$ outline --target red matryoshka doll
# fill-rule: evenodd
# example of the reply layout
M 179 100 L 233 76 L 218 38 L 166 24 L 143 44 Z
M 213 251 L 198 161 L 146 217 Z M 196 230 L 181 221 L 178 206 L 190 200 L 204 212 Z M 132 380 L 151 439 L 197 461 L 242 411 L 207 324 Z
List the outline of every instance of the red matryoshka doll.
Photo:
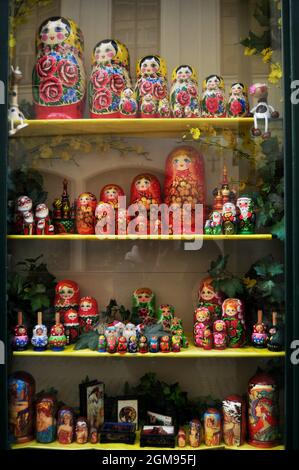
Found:
M 211 326 L 211 315 L 209 309 L 206 307 L 200 307 L 195 310 L 194 315 L 194 326 L 193 330 L 194 336 L 194 340 L 195 346 L 199 347 L 203 347 L 204 332 L 207 326 Z
M 144 118 L 153 118 L 170 117 L 169 106 L 168 88 L 167 81 L 167 70 L 165 61 L 159 55 L 149 55 L 144 57 L 137 62 L 136 73 L 137 80 L 136 82 L 135 89 L 137 100 L 139 117 Z
M 118 185 L 114 184 L 107 184 L 101 189 L 100 194 L 100 201 L 111 204 L 112 205 L 114 209 L 118 209 L 119 205 L 119 197 L 121 197 L 125 196 L 124 190 Z
M 86 192 L 79 195 L 78 199 L 76 201 L 76 229 L 78 234 L 86 235 L 95 234 L 95 211 L 97 203 L 96 198 L 91 192 Z
M 150 210 L 151 204 L 155 204 L 160 205 L 162 201 L 161 196 L 161 188 L 160 183 L 156 176 L 150 174 L 144 173 L 146 174 L 140 174 L 135 177 L 131 185 L 131 193 L 130 204 L 142 204 L 148 212 Z
M 35 226 L 34 215 L 32 211 L 29 211 L 24 213 L 23 226 L 23 234 L 26 235 L 34 235 L 36 227 Z
M 205 442 L 206 446 L 219 446 L 221 443 L 221 417 L 220 412 L 216 409 L 212 408 L 208 408 L 204 414 L 204 430 Z
M 69 280 L 62 280 L 57 283 L 55 289 L 55 298 L 54 303 L 55 311 L 62 313 L 70 309 L 78 310 L 80 297 L 79 286 L 76 282 Z
M 81 332 L 86 332 L 91 331 L 97 322 L 98 322 L 99 318 L 98 304 L 96 299 L 90 296 L 86 296 L 81 298 L 79 304 L 79 320 Z
M 76 419 L 75 432 L 75 437 L 76 443 L 81 444 L 86 444 L 88 440 L 89 434 L 88 427 L 88 423 L 86 419 L 87 418 L 80 417 Z
M 60 17 L 53 17 L 44 21 L 41 25 L 38 32 L 36 41 L 37 51 L 36 63 L 33 72 L 33 98 L 35 106 L 36 119 L 74 119 L 83 117 L 86 91 L 86 81 L 83 63 L 83 56 L 84 42 L 82 33 L 78 26 L 73 20 Z
M 217 118 L 226 117 L 226 106 L 225 89 L 224 82 L 222 77 L 217 75 L 210 75 L 204 80 L 203 85 L 203 91 L 201 99 L 201 116 L 204 118 Z
M 132 299 L 132 311 L 133 315 L 139 318 L 142 322 L 149 317 L 154 319 L 155 315 L 155 295 L 151 289 L 144 287 L 143 288 L 139 288 L 134 291 Z
M 250 379 L 248 387 L 248 432 L 249 438 L 248 443 L 256 447 L 269 448 L 273 447 L 279 444 L 278 404 L 278 390 L 276 382 L 270 375 L 263 373 L 258 373 Z
M 166 353 L 170 352 L 170 337 L 166 335 L 164 337 L 163 335 L 160 341 L 160 348 L 161 352 Z
M 36 428 L 36 441 L 42 443 L 50 443 L 54 441 L 56 437 L 56 408 L 57 404 L 55 396 L 51 394 L 47 394 L 43 393 L 37 400 L 35 404 Z
M 201 427 L 199 419 L 194 419 L 190 422 L 189 427 L 189 443 L 191 447 L 199 447 L 200 445 L 200 441 Z
M 35 382 L 32 376 L 25 372 L 18 371 L 14 373 L 9 377 L 8 384 L 9 416 L 9 428 L 10 432 L 15 439 L 17 443 L 24 443 L 33 440 L 34 436 L 34 403 L 33 403 L 35 391 Z
M 13 345 L 13 349 L 17 351 L 23 351 L 27 349 L 29 341 L 29 337 L 27 332 L 27 328 L 23 325 L 23 316 L 22 312 L 18 312 L 18 323 L 14 329 L 14 334 L 12 343 Z
M 213 279 L 210 277 L 202 279 L 199 287 L 198 296 L 198 307 L 204 307 L 208 308 L 211 314 L 211 319 L 213 322 L 221 318 L 222 308 L 221 309 L 222 303 L 222 297 L 221 293 L 217 292 L 213 286 Z
M 117 352 L 121 354 L 123 354 L 127 352 L 128 346 L 127 340 L 125 336 L 120 336 L 118 339 Z
M 68 310 L 64 312 L 64 324 L 65 332 L 67 340 L 67 344 L 72 344 L 76 342 L 79 336 L 79 318 L 78 311 L 74 309 L 68 309 Z
M 180 427 L 178 433 L 177 439 L 177 443 L 178 447 L 182 448 L 186 446 L 186 444 L 187 438 L 185 429 L 182 427 Z
M 230 395 L 225 398 L 222 402 L 223 426 L 223 438 L 226 446 L 240 446 L 245 443 L 246 433 L 246 407 L 245 400 L 241 396 L 237 395 Z
M 255 348 L 266 348 L 268 340 L 268 335 L 266 329 L 266 327 L 262 320 L 263 318 L 263 312 L 262 310 L 258 310 L 258 318 L 257 322 L 253 327 L 253 332 L 251 336 L 251 340 L 252 344 Z
M 29 213 L 32 214 L 32 205 L 33 207 L 32 199 L 25 195 L 18 197 L 16 204 L 15 225 L 15 233 L 18 234 L 25 234 L 24 231 L 24 218 L 25 214 Z
M 62 324 L 61 322 L 60 324 L 60 314 L 56 312 L 56 318 L 55 325 L 51 327 L 49 339 L 49 347 L 54 351 L 63 351 L 67 341 L 64 328 Z
M 213 334 L 212 329 L 210 325 L 207 325 L 204 329 L 203 333 L 202 346 L 204 350 L 211 350 L 213 347 Z
M 58 410 L 57 423 L 57 439 L 60 444 L 71 444 L 73 440 L 74 434 L 74 414 L 72 409 L 66 406 L 63 407 Z
M 98 201 L 95 211 L 95 235 L 116 235 L 116 213 L 114 209 L 111 204 L 102 201 Z
M 198 91 L 198 86 L 196 74 L 194 68 L 188 65 L 181 65 L 173 70 L 172 77 L 172 83 L 170 93 L 170 100 L 172 116 L 176 118 L 186 117 L 185 118 L 199 117 L 200 113 Z
M 226 349 L 227 345 L 227 341 L 226 322 L 223 320 L 215 320 L 213 324 L 213 334 L 214 348 L 220 350 Z
M 37 235 L 50 235 L 54 234 L 54 227 L 51 223 L 51 221 L 49 215 L 49 211 L 48 207 L 44 204 L 38 204 L 36 207 L 35 212 L 36 234 Z
M 93 50 L 92 61 L 92 69 L 89 84 L 89 109 L 91 118 L 108 118 L 135 117 L 137 110 L 137 105 L 132 86 L 129 70 L 129 55 L 127 47 L 119 41 L 111 39 L 106 39 L 97 43 Z
M 142 355 L 143 354 L 148 352 L 148 342 L 146 336 L 142 335 L 139 340 L 139 351 Z
M 98 432 L 96 428 L 91 428 L 89 437 L 89 441 L 91 444 L 95 444 L 98 443 Z
M 245 117 L 249 115 L 249 105 L 247 87 L 243 83 L 237 82 L 231 85 L 228 102 L 227 103 L 227 117 L 236 118 L 241 117 Z
M 245 331 L 244 308 L 241 300 L 233 298 L 228 298 L 223 302 L 222 307 L 222 318 L 226 324 L 228 339 L 228 347 L 235 348 L 243 347 L 246 339 Z
M 118 344 L 118 339 L 115 332 L 111 332 L 106 335 L 107 340 L 107 352 L 111 354 L 113 354 L 117 352 Z

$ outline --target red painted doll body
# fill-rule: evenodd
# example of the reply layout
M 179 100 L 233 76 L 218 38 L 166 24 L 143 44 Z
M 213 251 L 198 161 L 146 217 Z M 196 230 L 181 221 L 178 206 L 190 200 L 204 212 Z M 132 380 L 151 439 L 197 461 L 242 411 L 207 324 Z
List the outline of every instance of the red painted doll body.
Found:
M 228 298 L 223 302 L 222 307 L 222 318 L 225 322 L 227 327 L 228 347 L 237 348 L 241 347 L 244 345 L 246 338 L 245 330 L 244 309 L 243 304 L 241 300 L 232 298 Z
M 93 329 L 94 326 L 97 322 L 99 318 L 98 305 L 97 300 L 92 297 L 89 296 L 80 298 L 79 309 L 79 320 L 81 332 L 87 332 Z
M 201 281 L 198 293 L 198 307 L 207 307 L 209 310 L 211 315 L 211 319 L 213 322 L 221 318 L 222 308 L 221 309 L 222 303 L 222 295 L 214 289 L 212 284 L 213 278 L 207 277 Z
M 142 207 L 143 206 L 147 213 L 139 212 L 138 219 L 136 217 L 136 221 L 146 233 L 150 233 L 150 212 L 152 204 L 160 205 L 162 201 L 161 194 L 161 188 L 160 183 L 157 177 L 149 173 L 143 173 L 145 174 L 140 174 L 135 177 L 131 185 L 131 190 L 130 205 L 136 205 L 136 212 L 138 212 L 138 206 Z M 157 217 L 157 220 L 153 224 L 152 230 L 157 231 L 158 233 L 160 221 Z M 147 228 L 143 227 L 146 223 Z M 139 232 L 142 233 L 142 229 L 141 231 L 139 227 Z M 147 215 L 147 220 L 145 219 L 145 215 Z M 130 225 L 129 230 L 130 232 Z
M 119 230 L 118 224 L 119 214 L 121 210 L 121 214 L 127 211 L 123 208 L 118 210 L 120 206 L 119 202 L 119 198 L 125 196 L 124 190 L 118 185 L 114 184 L 107 184 L 101 189 L 100 194 L 100 203 L 108 204 L 112 206 L 115 212 L 107 211 L 107 223 L 106 232 L 109 234 L 118 234 Z M 121 234 L 125 227 L 122 227 L 123 230 L 120 230 Z M 97 228 L 96 231 L 97 234 Z
M 70 309 L 78 310 L 80 296 L 79 287 L 77 283 L 73 281 L 69 280 L 62 280 L 57 283 L 55 289 L 55 297 L 54 304 L 56 312 L 64 312 Z
M 79 196 L 76 202 L 76 228 L 78 234 L 87 235 L 95 233 L 95 211 L 97 202 L 95 197 L 91 192 L 87 192 L 79 195 Z

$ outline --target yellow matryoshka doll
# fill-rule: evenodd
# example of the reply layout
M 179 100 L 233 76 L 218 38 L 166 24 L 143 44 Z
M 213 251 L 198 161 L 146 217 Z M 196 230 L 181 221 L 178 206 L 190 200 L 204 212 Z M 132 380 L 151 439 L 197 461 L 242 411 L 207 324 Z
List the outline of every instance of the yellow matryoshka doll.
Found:
M 204 80 L 203 85 L 203 91 L 201 99 L 201 113 L 202 117 L 207 118 L 217 118 L 226 117 L 226 106 L 225 89 L 224 82 L 222 77 L 214 74 L 209 76 Z
M 200 116 L 198 90 L 198 86 L 196 74 L 194 68 L 188 65 L 181 65 L 174 69 L 172 75 L 172 83 L 170 93 L 170 104 L 173 117 L 178 118 L 184 117 L 188 118 L 192 117 L 196 117 Z

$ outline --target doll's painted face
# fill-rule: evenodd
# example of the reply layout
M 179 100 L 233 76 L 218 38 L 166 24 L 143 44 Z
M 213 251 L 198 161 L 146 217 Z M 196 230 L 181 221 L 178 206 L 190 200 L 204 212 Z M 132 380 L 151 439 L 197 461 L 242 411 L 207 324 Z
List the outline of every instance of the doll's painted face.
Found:
M 149 293 L 147 292 L 141 292 L 139 293 L 138 293 L 137 297 L 139 302 L 144 303 L 149 303 L 151 301 L 152 297 L 153 296 Z
M 237 312 L 237 310 L 235 306 L 231 304 L 228 304 L 225 310 L 226 315 L 231 317 L 236 316 Z
M 218 211 L 214 211 L 212 214 L 212 222 L 214 222 L 214 224 L 219 225 L 221 222 L 221 217 L 219 212 Z
M 191 70 L 189 67 L 183 67 L 185 66 L 181 67 L 177 70 L 176 76 L 179 81 L 182 81 L 190 79 L 192 75 L 192 71 Z
M 223 211 L 224 215 L 226 213 L 231 213 L 233 215 L 237 214 L 236 213 L 236 209 L 234 204 L 228 202 L 223 205 Z
M 46 24 L 42 26 L 40 33 L 40 37 L 41 41 L 45 44 L 52 45 L 61 43 L 67 39 L 70 33 L 70 28 L 61 18 L 54 20 L 49 20 Z
M 104 195 L 105 193 L 105 197 L 106 195 L 107 200 L 115 200 L 117 198 L 118 194 L 117 189 L 113 187 L 106 189 Z
M 135 182 L 135 185 L 137 190 L 142 192 L 143 191 L 147 191 L 149 188 L 151 184 L 150 180 L 147 178 L 143 177 L 139 179 Z
M 83 205 L 88 205 L 92 200 L 92 198 L 87 193 L 85 194 L 80 195 L 79 200 L 80 204 Z
M 200 294 L 201 299 L 206 300 L 204 301 L 209 301 L 213 299 L 215 297 L 215 293 L 212 287 L 204 286 L 201 291 Z
M 74 288 L 63 285 L 59 291 L 59 293 L 60 297 L 64 300 L 68 300 L 72 298 L 73 297 L 75 292 Z
M 18 211 L 22 212 L 26 212 L 31 210 L 32 208 L 32 200 L 27 196 L 20 196 L 17 201 L 17 205 Z
M 219 322 L 215 322 L 214 326 L 215 330 L 215 331 L 220 332 L 222 332 L 224 330 L 224 326 L 222 322 L 220 320 Z
M 87 300 L 83 300 L 80 304 L 80 309 L 85 312 L 89 311 L 93 306 L 91 301 Z
M 30 224 L 33 223 L 33 213 L 30 211 L 24 213 L 24 221 L 26 224 Z
M 209 319 L 209 313 L 208 309 L 204 308 L 198 308 L 196 312 L 196 320 L 199 322 L 203 322 Z
M 110 41 L 111 42 L 105 42 L 101 43 L 96 47 L 94 52 L 96 61 L 99 63 L 103 63 L 110 62 L 115 56 L 117 52 L 115 45 Z
M 42 219 L 46 218 L 49 214 L 49 210 L 45 204 L 39 204 L 38 206 L 37 204 L 35 215 L 36 217 Z
M 208 90 L 216 90 L 218 89 L 220 85 L 220 81 L 218 77 L 216 76 L 212 76 L 207 80 L 206 85 Z
M 192 162 L 191 158 L 188 155 L 183 154 L 176 156 L 173 160 L 173 165 L 175 170 L 178 171 L 184 171 L 190 168 Z
M 231 90 L 231 94 L 235 96 L 242 96 L 244 92 L 244 87 L 241 83 L 237 83 L 233 85 L 232 84 Z
M 142 61 L 141 68 L 141 74 L 144 75 L 149 75 L 157 73 L 159 71 L 160 65 L 158 61 L 155 57 L 149 57 Z

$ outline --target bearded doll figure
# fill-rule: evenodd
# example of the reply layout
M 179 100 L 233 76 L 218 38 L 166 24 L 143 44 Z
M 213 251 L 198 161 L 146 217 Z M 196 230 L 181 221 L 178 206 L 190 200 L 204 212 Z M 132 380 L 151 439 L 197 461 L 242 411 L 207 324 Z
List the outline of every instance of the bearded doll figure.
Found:
M 77 233 L 83 235 L 90 235 L 95 233 L 95 211 L 97 203 L 96 198 L 93 194 L 89 192 L 81 193 L 76 201 L 76 225 Z
M 210 215 L 209 219 L 206 221 L 204 230 L 205 234 L 210 235 L 217 235 L 222 234 L 222 216 L 221 212 L 217 211 L 213 211 Z
M 227 117 L 235 118 L 242 117 L 247 117 L 249 114 L 249 105 L 247 89 L 243 83 L 238 82 L 233 84 L 232 85 L 230 91 L 229 98 L 227 104 Z
M 86 332 L 91 331 L 99 319 L 99 315 L 98 306 L 97 300 L 92 297 L 88 296 L 80 299 L 79 308 L 79 318 L 80 328 L 81 332 Z
M 79 286 L 76 282 L 69 280 L 62 280 L 57 283 L 55 289 L 55 298 L 54 303 L 55 311 L 60 313 L 61 315 L 65 312 L 70 309 L 78 310 L 80 297 Z
M 232 298 L 228 298 L 223 302 L 222 307 L 222 319 L 226 323 L 227 329 L 226 327 L 228 338 L 228 347 L 234 348 L 238 348 L 244 346 L 246 338 L 245 324 L 244 313 L 244 309 L 242 301 L 238 299 Z
M 210 75 L 204 80 L 203 85 L 203 91 L 201 99 L 201 116 L 205 118 L 219 118 L 226 117 L 226 105 L 225 90 L 223 78 L 217 75 Z
M 172 116 L 176 118 L 187 117 L 185 118 L 199 117 L 200 112 L 199 109 L 198 87 L 196 74 L 194 68 L 188 65 L 182 65 L 173 70 L 172 76 L 172 83 L 170 93 L 170 99 Z
M 37 205 L 35 211 L 36 233 L 38 235 L 50 235 L 54 234 L 54 227 L 51 223 L 51 221 L 49 215 L 49 211 L 48 207 L 44 204 L 43 203 Z
M 145 287 L 143 288 L 139 288 L 134 291 L 132 299 L 132 311 L 133 315 L 139 318 L 140 322 L 147 323 L 147 320 L 154 319 L 155 317 L 155 295 L 151 289 Z
M 237 207 L 239 212 L 237 216 L 238 226 L 238 233 L 243 234 L 254 234 L 255 221 L 254 204 L 252 198 L 246 196 L 242 196 L 237 199 Z
M 94 48 L 92 58 L 92 69 L 89 84 L 89 106 L 91 118 L 108 118 L 135 117 L 137 110 L 137 105 L 132 86 L 129 70 L 129 54 L 126 46 L 117 40 L 109 39 L 98 42 Z
M 136 82 L 135 89 L 138 106 L 138 115 L 142 118 L 149 118 L 170 117 L 170 112 L 167 116 L 167 110 L 169 111 L 166 101 L 169 102 L 168 96 L 167 73 L 166 63 L 162 58 L 156 55 L 144 57 L 138 61 L 136 71 L 137 80 Z M 161 113 L 162 106 L 161 105 L 163 100 L 163 113 Z
M 223 205 L 222 214 L 222 224 L 223 234 L 228 235 L 235 235 L 237 232 L 237 228 L 236 209 L 235 204 L 231 203 L 232 202 L 228 202 Z
M 26 235 L 34 235 L 35 233 L 35 226 L 34 215 L 32 211 L 29 211 L 24 213 L 23 224 L 23 234 Z
M 73 20 L 60 17 L 53 17 L 44 21 L 40 27 L 37 36 L 37 53 L 36 62 L 33 72 L 33 99 L 35 106 L 36 119 L 74 119 L 83 117 L 86 89 L 86 81 L 83 63 L 83 54 L 84 42 L 82 33 L 78 26 Z
M 14 226 L 15 234 L 24 234 L 24 215 L 27 213 L 32 211 L 32 207 L 33 205 L 32 199 L 25 195 L 18 197 L 17 201 L 16 202 L 16 210 L 14 222 Z
M 198 294 L 198 307 L 206 307 L 210 311 L 211 317 L 212 322 L 213 322 L 221 318 L 222 308 L 222 302 L 223 298 L 222 294 L 216 291 L 212 283 L 213 279 L 209 277 L 202 279 L 199 287 Z

